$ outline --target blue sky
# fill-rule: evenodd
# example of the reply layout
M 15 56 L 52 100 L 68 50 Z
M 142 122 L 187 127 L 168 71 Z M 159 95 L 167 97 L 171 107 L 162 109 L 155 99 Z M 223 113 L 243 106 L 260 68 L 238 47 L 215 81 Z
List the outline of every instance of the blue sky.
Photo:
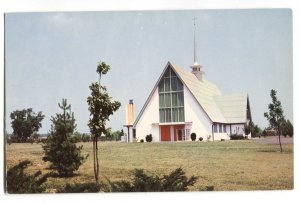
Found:
M 125 107 L 129 99 L 133 99 L 138 113 L 142 107 L 167 62 L 170 61 L 188 70 L 193 61 L 193 17 L 197 17 L 197 28 L 198 56 L 200 63 L 203 67 L 206 79 L 216 84 L 224 94 L 245 92 L 249 94 L 253 120 L 261 127 L 269 125 L 262 114 L 267 111 L 267 107 L 271 100 L 269 94 L 271 89 L 277 90 L 279 99 L 282 103 L 285 112 L 286 118 L 292 121 L 293 115 L 292 18 L 292 11 L 288 9 L 246 9 L 242 10 L 206 10 L 164 11 L 96 12 L 34 13 L 8 13 L 5 17 L 6 121 L 8 132 L 12 132 L 9 115 L 13 110 L 31 107 L 36 111 L 42 111 L 46 115 L 40 133 L 47 133 L 50 129 L 50 117 L 60 111 L 57 104 L 63 98 L 67 98 L 72 107 L 77 121 L 77 129 L 81 132 L 89 132 L 87 125 L 89 114 L 86 99 L 90 93 L 88 86 L 99 78 L 96 73 L 97 62 L 101 60 L 111 65 L 111 71 L 102 79 L 102 84 L 106 85 L 111 96 L 122 103 L 122 107 L 111 118 L 110 125 L 114 130 L 121 129 L 125 119 Z

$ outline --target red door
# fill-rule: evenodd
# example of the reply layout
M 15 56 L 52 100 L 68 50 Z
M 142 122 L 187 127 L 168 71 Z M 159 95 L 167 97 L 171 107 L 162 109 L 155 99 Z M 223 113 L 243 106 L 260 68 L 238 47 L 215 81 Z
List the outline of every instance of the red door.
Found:
M 174 141 L 178 141 L 177 140 L 181 141 L 183 139 L 182 136 L 182 132 L 177 130 L 181 130 L 184 129 L 184 125 L 175 125 L 174 128 Z
M 170 126 L 160 126 L 161 134 L 161 141 L 171 141 L 171 139 Z

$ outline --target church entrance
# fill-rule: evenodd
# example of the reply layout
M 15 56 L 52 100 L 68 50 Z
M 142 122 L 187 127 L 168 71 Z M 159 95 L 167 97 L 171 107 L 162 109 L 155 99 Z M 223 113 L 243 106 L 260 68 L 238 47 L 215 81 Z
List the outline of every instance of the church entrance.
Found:
M 161 141 L 180 141 L 185 140 L 185 125 L 163 125 L 161 126 L 160 127 L 160 131 Z
M 160 126 L 161 141 L 171 141 L 171 126 Z

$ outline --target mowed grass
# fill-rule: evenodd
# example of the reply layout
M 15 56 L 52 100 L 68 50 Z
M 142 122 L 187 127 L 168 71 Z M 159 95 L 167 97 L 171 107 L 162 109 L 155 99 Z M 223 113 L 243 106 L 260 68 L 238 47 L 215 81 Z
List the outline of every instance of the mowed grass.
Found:
M 284 153 L 280 153 L 278 144 L 265 144 L 252 140 L 245 141 L 205 142 L 186 142 L 164 143 L 132 143 L 108 142 L 99 142 L 100 174 L 100 179 L 102 183 L 107 183 L 106 177 L 111 181 L 128 180 L 132 178 L 132 171 L 136 168 L 141 168 L 150 174 L 155 174 L 161 176 L 169 173 L 180 166 L 185 172 L 188 177 L 194 175 L 199 177 L 197 183 L 188 190 L 195 191 L 203 189 L 207 186 L 214 186 L 214 190 L 222 191 L 227 190 L 262 190 L 285 189 L 293 189 L 294 172 L 293 161 L 293 144 L 283 144 Z M 9 167 L 25 159 L 31 160 L 33 164 L 28 170 L 30 173 L 40 169 L 44 173 L 51 171 L 47 169 L 48 163 L 42 161 L 43 153 L 41 144 L 12 144 L 7 146 L 6 157 L 7 166 Z M 83 154 L 90 154 L 87 160 L 80 168 L 72 178 L 50 178 L 47 182 L 47 186 L 48 192 L 52 192 L 68 183 L 77 183 L 94 182 L 93 162 L 92 153 L 92 143 L 81 143 L 78 145 L 83 145 Z

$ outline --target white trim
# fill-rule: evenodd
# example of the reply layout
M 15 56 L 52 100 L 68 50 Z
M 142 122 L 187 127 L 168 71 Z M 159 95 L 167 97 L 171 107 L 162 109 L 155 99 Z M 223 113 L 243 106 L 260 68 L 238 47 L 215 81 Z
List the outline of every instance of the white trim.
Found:
M 152 123 L 152 125 L 166 126 L 167 125 L 182 125 L 191 124 L 194 122 L 173 122 L 169 123 Z
M 155 92 L 156 88 L 157 88 L 159 83 L 165 72 L 171 63 L 168 60 L 168 62 L 161 74 L 154 87 L 146 101 L 143 107 L 137 117 L 133 124 L 133 127 L 137 127 L 136 126 L 140 118 L 147 106 L 150 101 L 150 100 Z

